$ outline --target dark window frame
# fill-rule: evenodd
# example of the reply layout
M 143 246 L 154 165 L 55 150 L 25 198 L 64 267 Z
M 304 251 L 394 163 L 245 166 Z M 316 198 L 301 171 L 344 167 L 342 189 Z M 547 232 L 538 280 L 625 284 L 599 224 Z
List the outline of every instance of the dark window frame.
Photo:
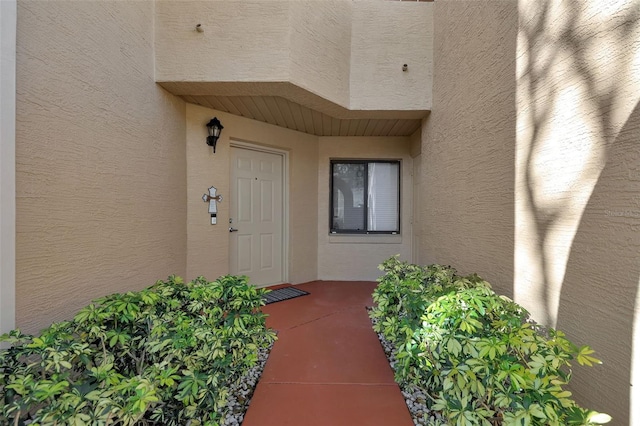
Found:
M 329 217 L 329 233 L 334 235 L 337 234 L 360 235 L 401 235 L 401 202 L 402 194 L 401 190 L 402 186 L 402 161 L 398 159 L 330 159 L 330 166 Z M 398 200 L 397 210 L 398 214 L 398 225 L 396 231 L 374 231 L 368 230 L 369 223 L 368 222 L 368 168 L 371 163 L 398 164 L 398 186 L 397 188 Z M 334 209 L 334 164 L 362 164 L 365 166 L 364 177 L 364 190 L 365 188 L 363 213 L 364 217 L 364 230 L 336 229 L 333 228 L 334 219 L 333 215 Z

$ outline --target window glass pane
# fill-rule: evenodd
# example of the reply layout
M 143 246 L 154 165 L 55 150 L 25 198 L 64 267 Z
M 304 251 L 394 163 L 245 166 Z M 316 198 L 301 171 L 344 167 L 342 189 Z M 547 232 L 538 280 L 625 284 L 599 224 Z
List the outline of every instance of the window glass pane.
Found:
M 369 163 L 368 178 L 368 231 L 385 231 L 392 232 L 399 231 L 399 167 L 399 163 Z
M 364 230 L 365 222 L 364 208 L 365 180 L 365 164 L 333 163 L 333 208 L 332 229 L 338 230 L 342 229 L 353 230 Z

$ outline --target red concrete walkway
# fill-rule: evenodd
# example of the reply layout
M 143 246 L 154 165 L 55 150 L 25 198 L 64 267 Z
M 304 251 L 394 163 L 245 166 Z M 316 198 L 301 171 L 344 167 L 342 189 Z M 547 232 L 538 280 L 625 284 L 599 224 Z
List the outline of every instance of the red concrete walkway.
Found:
M 295 286 L 310 293 L 310 295 L 271 304 L 264 308 L 264 312 L 269 314 L 267 325 L 279 331 L 278 339 L 272 350 L 244 420 L 243 426 L 413 426 L 412 420 L 377 337 L 373 331 L 364 306 L 372 306 L 371 294 L 376 284 L 371 282 L 316 282 Z

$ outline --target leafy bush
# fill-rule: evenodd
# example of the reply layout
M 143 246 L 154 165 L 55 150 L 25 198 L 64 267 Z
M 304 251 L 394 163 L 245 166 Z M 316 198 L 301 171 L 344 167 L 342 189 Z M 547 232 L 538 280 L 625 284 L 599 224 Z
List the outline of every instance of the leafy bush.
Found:
M 247 284 L 247 277 L 226 276 L 209 283 L 202 277 L 186 284 L 178 277 L 173 276 L 142 291 L 111 295 L 97 300 L 80 311 L 72 321 L 56 323 L 43 331 L 39 337 L 22 334 L 18 329 L 1 337 L 0 341 L 12 343 L 12 348 L 0 352 L 0 425 L 38 424 L 43 425 L 131 425 L 135 424 L 190 425 L 216 425 L 223 412 L 229 385 L 238 380 L 257 360 L 258 348 L 267 346 L 275 340 L 275 333 L 265 328 L 265 315 L 260 310 L 264 291 Z
M 605 423 L 610 420 L 610 416 L 580 408 L 571 398 L 571 393 L 563 388 L 571 378 L 571 360 L 576 359 L 579 364 L 590 366 L 601 362 L 592 356 L 593 350 L 587 346 L 577 347 L 568 340 L 562 332 L 551 329 L 545 330 L 531 323 L 527 310 L 506 297 L 496 295 L 487 282 L 475 275 L 461 277 L 450 267 L 432 265 L 424 268 L 402 262 L 395 257 L 384 262 L 380 267 L 386 272 L 372 296 L 376 305 L 369 315 L 378 320 L 373 327 L 397 347 L 395 371 L 396 379 L 402 384 L 413 384 L 422 389 L 431 399 L 429 408 L 443 413 L 451 425 L 589 425 Z

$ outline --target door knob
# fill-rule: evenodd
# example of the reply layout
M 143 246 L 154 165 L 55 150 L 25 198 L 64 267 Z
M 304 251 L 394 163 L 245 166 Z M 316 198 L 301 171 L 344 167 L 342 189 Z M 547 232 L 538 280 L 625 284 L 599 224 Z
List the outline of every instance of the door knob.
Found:
M 229 227 L 229 232 L 236 232 L 239 230 L 234 228 L 232 228 L 234 227 Z

